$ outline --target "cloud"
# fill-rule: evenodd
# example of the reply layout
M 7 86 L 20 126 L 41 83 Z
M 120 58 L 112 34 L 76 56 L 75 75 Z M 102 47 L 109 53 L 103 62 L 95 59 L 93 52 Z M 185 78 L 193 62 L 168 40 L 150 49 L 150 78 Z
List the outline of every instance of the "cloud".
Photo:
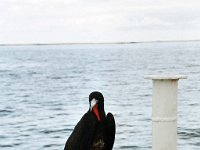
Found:
M 174 39 L 178 40 L 187 39 L 193 39 L 200 38 L 200 8 L 199 10 L 200 3 L 196 0 L 162 0 L 164 1 L 154 0 L 149 1 L 147 0 L 107 0 L 47 0 L 5 0 L 0 5 L 0 43 L 33 43 L 42 42 L 46 43 L 57 42 L 100 42 L 123 41 L 136 41 L 167 40 Z

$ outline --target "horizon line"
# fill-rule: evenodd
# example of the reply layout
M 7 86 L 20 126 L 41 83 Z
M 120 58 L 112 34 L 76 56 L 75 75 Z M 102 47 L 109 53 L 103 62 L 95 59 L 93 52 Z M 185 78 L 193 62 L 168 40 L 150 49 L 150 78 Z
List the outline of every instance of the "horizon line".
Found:
M 46 45 L 71 45 L 86 44 L 129 44 L 144 43 L 158 43 L 173 42 L 191 42 L 200 41 L 200 40 L 157 40 L 153 41 L 135 41 L 119 42 L 68 42 L 52 43 L 12 43 L 4 44 L 0 44 L 0 46 L 16 46 L 31 45 L 39 46 Z

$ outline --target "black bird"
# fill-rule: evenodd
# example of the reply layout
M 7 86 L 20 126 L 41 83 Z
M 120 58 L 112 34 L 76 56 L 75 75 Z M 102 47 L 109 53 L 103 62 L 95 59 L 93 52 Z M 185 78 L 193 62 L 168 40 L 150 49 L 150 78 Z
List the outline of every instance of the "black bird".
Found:
M 75 127 L 72 133 L 66 142 L 64 150 L 112 150 L 115 138 L 115 122 L 114 117 L 111 113 L 105 114 L 104 107 L 104 98 L 102 94 L 100 92 L 94 91 L 89 96 L 89 109 L 87 113 L 85 113 L 81 119 Z

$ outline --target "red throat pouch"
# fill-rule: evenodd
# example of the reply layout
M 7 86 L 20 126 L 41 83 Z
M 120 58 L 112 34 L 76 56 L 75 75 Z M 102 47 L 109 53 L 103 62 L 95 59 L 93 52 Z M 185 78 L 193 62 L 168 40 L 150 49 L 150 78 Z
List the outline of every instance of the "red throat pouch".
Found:
M 98 120 L 99 122 L 100 120 L 100 118 L 98 110 L 98 105 L 96 104 L 93 108 L 94 113 L 96 116 Z

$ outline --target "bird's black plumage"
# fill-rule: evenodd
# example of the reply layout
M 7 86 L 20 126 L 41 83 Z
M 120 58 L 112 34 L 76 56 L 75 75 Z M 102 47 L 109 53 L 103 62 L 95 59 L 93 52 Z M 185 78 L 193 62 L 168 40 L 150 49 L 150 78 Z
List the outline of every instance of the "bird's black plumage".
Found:
M 92 92 L 89 96 L 90 108 L 94 108 L 93 109 L 89 109 L 87 113 L 85 113 L 81 119 L 75 127 L 72 133 L 66 142 L 64 150 L 112 150 L 115 138 L 115 123 L 114 116 L 110 113 L 109 112 L 106 116 L 105 114 L 104 107 L 104 100 L 103 95 L 99 92 L 94 91 L 96 92 Z M 92 106 L 92 102 L 95 98 L 96 102 L 96 105 Z M 95 110 L 95 107 L 96 106 L 97 106 L 98 114 Z M 99 118 L 98 116 L 99 113 Z

